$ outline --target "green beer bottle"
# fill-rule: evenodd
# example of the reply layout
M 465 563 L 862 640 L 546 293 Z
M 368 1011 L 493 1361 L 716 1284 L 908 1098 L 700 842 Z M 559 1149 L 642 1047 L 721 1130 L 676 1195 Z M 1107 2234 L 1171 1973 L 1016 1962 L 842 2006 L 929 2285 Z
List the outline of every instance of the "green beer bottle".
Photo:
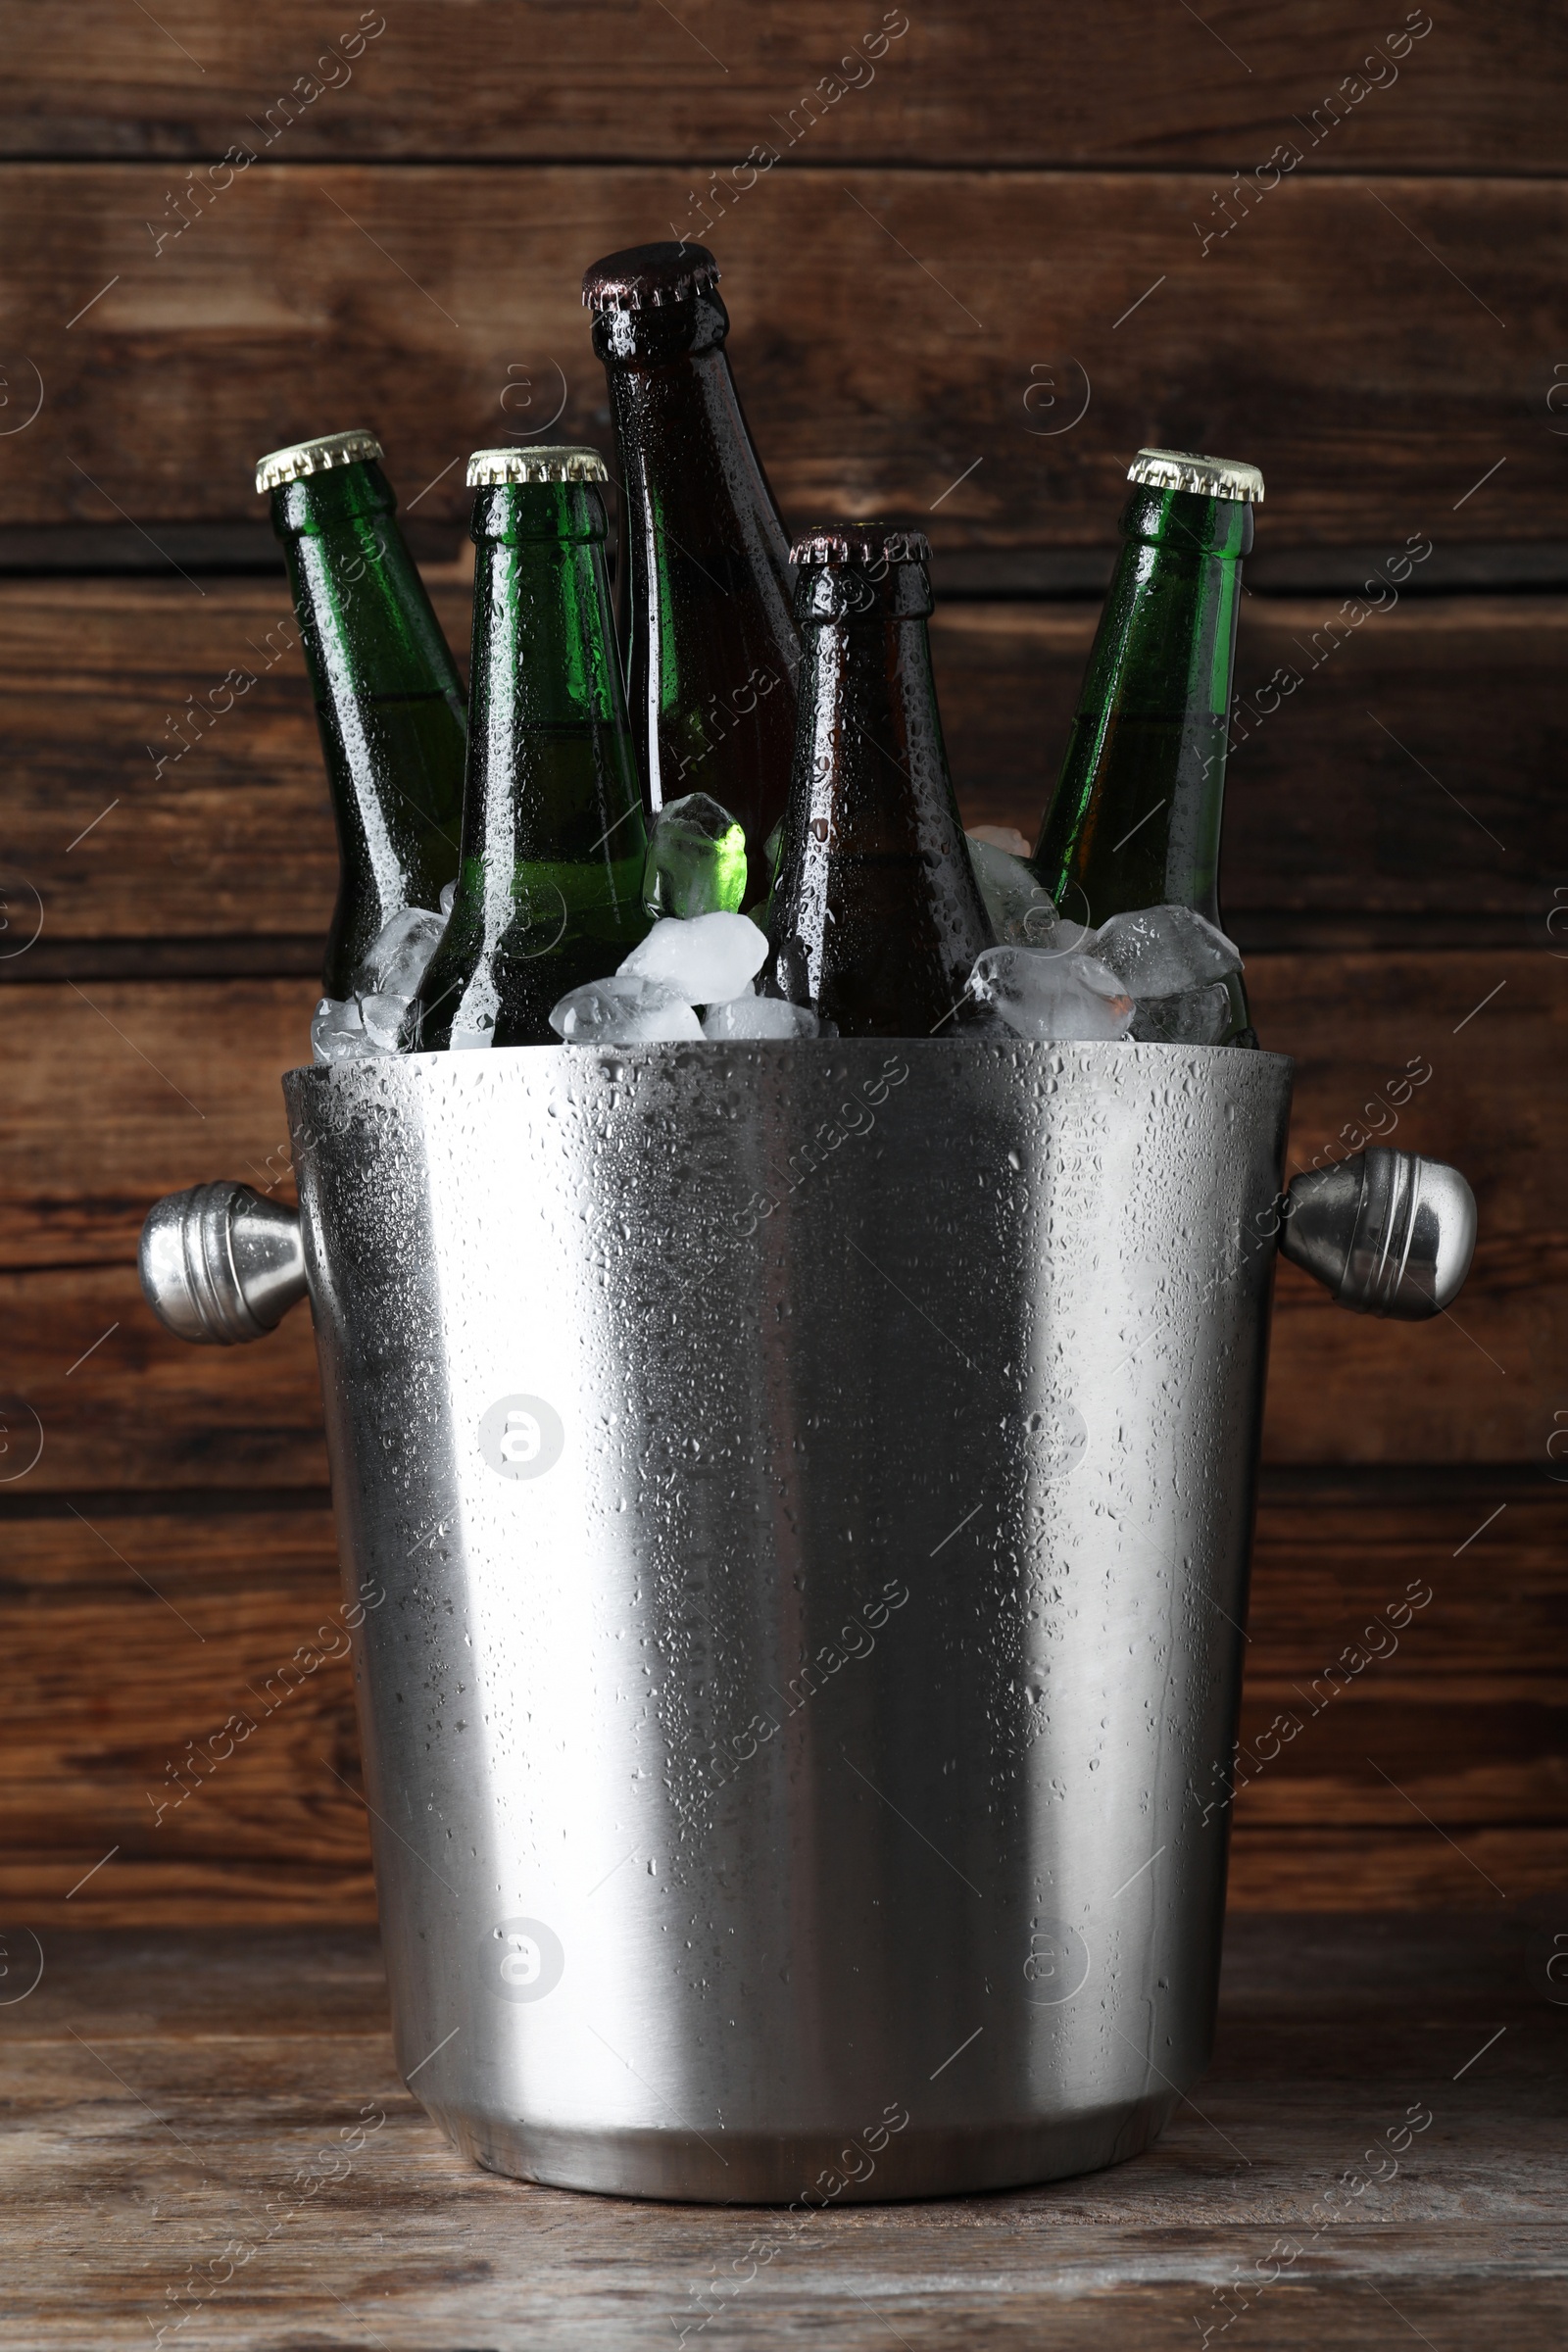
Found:
M 389 920 L 407 906 L 438 909 L 442 888 L 457 875 L 467 721 L 461 678 L 395 517 L 396 498 L 380 467 L 381 447 L 368 431 L 337 433 L 277 451 L 259 462 L 257 492 L 270 493 L 272 525 L 284 548 L 328 778 L 339 850 L 341 882 L 323 961 L 322 985 L 328 998 L 348 999 L 367 951 Z
M 650 928 L 640 901 L 647 833 L 611 612 L 605 556 L 604 461 L 590 448 L 534 446 L 477 453 L 468 463 L 467 483 L 478 490 L 470 531 L 476 546 L 471 662 L 471 733 L 459 879 L 448 926 L 410 1008 L 401 1041 L 412 1051 L 557 1043 L 548 1013 L 565 992 L 612 971 Z
M 926 1037 L 968 1015 L 964 993 L 975 958 L 995 942 L 969 858 L 947 763 L 930 660 L 928 544 L 919 532 L 863 524 L 809 534 L 790 550 L 798 572 L 794 613 L 803 631 L 800 701 L 793 768 L 770 906 L 765 992 L 812 1009 L 846 1036 Z
M 1133 490 L 1118 524 L 1124 541 L 1091 653 L 1063 760 L 1031 861 L 1035 875 L 1069 918 L 1096 927 L 1112 915 L 1159 906 L 1187 906 L 1218 927 L 1217 880 L 1231 688 L 1243 561 L 1252 544 L 1252 506 L 1263 498 L 1263 479 L 1254 466 L 1180 452 L 1142 450 L 1128 471 Z M 1205 1035 L 1200 1042 L 1255 1045 L 1240 975 L 1225 980 L 1231 1009 L 1222 1036 Z

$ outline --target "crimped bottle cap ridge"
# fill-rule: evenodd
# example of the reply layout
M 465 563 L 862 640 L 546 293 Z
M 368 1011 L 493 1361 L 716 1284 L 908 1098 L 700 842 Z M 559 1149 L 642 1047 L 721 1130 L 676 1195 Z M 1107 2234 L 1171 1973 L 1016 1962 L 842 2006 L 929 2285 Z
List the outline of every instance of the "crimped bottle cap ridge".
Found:
M 721 273 L 712 253 L 703 245 L 682 241 L 661 241 L 624 249 L 600 259 L 585 271 L 582 283 L 582 304 L 592 312 L 641 310 L 659 307 L 714 289 Z
M 1148 448 L 1140 450 L 1128 471 L 1128 480 L 1148 486 L 1178 489 L 1203 496 L 1220 497 L 1250 504 L 1264 502 L 1264 483 L 1260 470 L 1251 464 L 1189 452 Z
M 322 436 L 279 449 L 262 458 L 256 466 L 256 492 L 264 494 L 287 483 L 353 463 L 381 460 L 384 451 L 375 436 L 363 428 Z
M 819 527 L 797 538 L 790 548 L 790 562 L 797 566 L 837 568 L 850 567 L 882 570 L 892 565 L 910 563 L 930 564 L 931 550 L 925 535 L 918 530 L 871 522 L 858 524 Z
M 528 445 L 473 452 L 467 463 L 466 483 L 471 488 L 510 483 L 572 481 L 602 483 L 611 479 L 603 455 L 591 447 L 572 445 Z

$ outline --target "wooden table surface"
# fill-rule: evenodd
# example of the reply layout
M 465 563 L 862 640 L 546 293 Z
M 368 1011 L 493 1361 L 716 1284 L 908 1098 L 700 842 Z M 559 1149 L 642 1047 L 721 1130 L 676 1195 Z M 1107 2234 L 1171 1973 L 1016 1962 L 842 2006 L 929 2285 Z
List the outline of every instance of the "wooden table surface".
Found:
M 1152 2153 L 1111 2172 L 1023 2192 L 791 2218 L 762 2212 L 636 2204 L 516 2184 L 459 2160 L 396 2078 L 376 1939 L 359 1930 L 48 1936 L 41 1981 L 0 2009 L 7 2178 L 2 2339 L 7 2347 L 388 2347 L 415 2352 L 485 2347 L 914 2347 L 1221 2345 L 1229 2352 L 1310 2346 L 1558 2347 L 1568 2338 L 1566 2006 L 1547 1974 L 1552 1923 L 1501 1917 L 1240 1917 L 1230 1927 L 1219 2042 L 1212 2070 Z M 1 1987 L 24 1988 L 36 1963 L 30 1939 L 10 1935 Z

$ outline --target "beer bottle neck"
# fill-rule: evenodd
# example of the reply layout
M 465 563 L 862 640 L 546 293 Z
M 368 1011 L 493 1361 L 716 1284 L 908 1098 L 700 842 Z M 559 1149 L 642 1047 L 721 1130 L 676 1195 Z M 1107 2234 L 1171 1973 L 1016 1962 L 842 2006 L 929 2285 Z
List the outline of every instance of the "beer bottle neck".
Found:
M 450 693 L 462 703 L 462 682 L 395 516 L 396 499 L 379 466 L 372 462 L 359 462 L 285 484 L 272 493 L 273 527 L 283 546 L 301 627 L 307 667 L 318 706 L 432 690 Z
M 451 918 L 410 1012 L 409 1040 L 427 1052 L 458 1044 L 539 1045 L 554 1043 L 549 1010 L 569 989 L 612 972 L 648 927 L 639 896 L 647 841 L 608 597 L 604 504 L 590 480 L 502 482 L 482 488 L 476 501 L 470 735 L 461 866 Z
M 801 601 L 803 643 L 802 700 L 813 712 L 812 813 L 827 816 L 831 801 L 836 831 L 854 827 L 857 850 L 869 851 L 890 830 L 903 842 L 934 796 L 945 807 L 951 800 L 951 785 L 932 671 L 927 622 L 931 607 L 929 588 L 919 566 L 898 566 L 879 584 L 860 571 L 819 571 L 806 584 Z
M 466 720 L 463 684 L 421 580 L 397 525 L 393 491 L 374 461 L 358 461 L 280 485 L 272 494 L 272 525 L 283 545 L 329 783 L 340 860 L 340 890 L 325 952 L 322 983 L 329 997 L 345 998 L 356 985 L 362 960 L 390 916 L 409 905 L 434 909 L 458 863 Z
M 1083 683 L 1068 749 L 1035 855 L 1036 871 L 1067 914 L 1097 924 L 1115 912 L 1160 903 L 1182 904 L 1217 919 L 1217 866 L 1226 761 L 1226 737 L 1243 559 L 1252 544 L 1252 508 L 1244 502 L 1138 484 L 1120 520 L 1124 541 Z
M 584 793 L 584 764 L 613 766 L 627 740 L 623 692 L 610 620 L 603 506 L 598 491 L 584 482 L 499 484 L 482 492 L 476 504 L 469 767 L 465 808 L 464 896 L 482 896 L 489 925 L 505 927 L 514 917 L 514 882 L 520 866 L 585 858 L 593 852 L 597 797 Z M 641 854 L 642 827 L 627 822 L 625 843 L 609 847 Z
M 929 1035 L 955 1017 L 975 956 L 993 941 L 970 868 L 949 774 L 926 633 L 931 599 L 923 568 L 912 563 L 892 566 L 881 580 L 858 568 L 803 570 L 796 608 L 803 631 L 800 730 L 769 926 L 773 955 L 769 985 L 795 1002 L 812 1004 L 845 1034 Z
M 781 634 L 790 638 L 788 538 L 752 442 L 724 346 L 729 320 L 717 296 L 708 295 L 647 311 L 603 313 L 594 320 L 594 345 L 606 367 L 614 430 L 623 465 L 623 582 L 655 564 L 682 573 L 686 593 L 752 594 L 759 573 L 771 580 Z
M 791 546 L 750 436 L 728 359 L 720 342 L 643 367 L 609 366 L 609 400 L 625 467 L 623 490 L 627 534 L 642 534 L 658 524 L 680 534 L 670 551 L 670 564 L 688 565 L 700 582 L 704 565 L 719 590 L 731 589 L 731 577 L 751 581 L 735 563 L 763 564 L 780 585 L 777 598 L 788 614 Z

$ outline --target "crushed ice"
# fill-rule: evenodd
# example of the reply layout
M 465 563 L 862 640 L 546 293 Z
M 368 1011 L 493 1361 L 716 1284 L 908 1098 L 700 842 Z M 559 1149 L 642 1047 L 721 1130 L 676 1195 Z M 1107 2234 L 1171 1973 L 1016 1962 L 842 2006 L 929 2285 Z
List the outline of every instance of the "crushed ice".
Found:
M 1034 1040 L 1219 1043 L 1233 1017 L 1229 978 L 1243 968 L 1240 952 L 1218 928 L 1190 907 L 1167 905 L 1112 915 L 1096 930 L 1064 918 L 1012 845 L 1022 837 L 989 826 L 967 837 L 972 867 L 998 942 L 975 960 L 968 986 L 972 1019 L 957 1035 L 1011 1034 Z M 829 1034 L 813 1011 L 757 992 L 757 977 L 767 957 L 766 907 L 734 910 L 744 887 L 743 836 L 718 804 L 695 794 L 661 813 L 644 881 L 648 912 L 668 907 L 614 973 L 568 992 L 551 1011 L 551 1026 L 567 1043 L 615 1043 L 804 1039 Z M 392 917 L 365 956 L 350 1000 L 321 999 L 312 1023 L 313 1058 L 322 1064 L 395 1054 L 406 1010 L 441 939 L 456 887 L 446 885 L 439 912 L 408 906 Z M 488 1046 L 489 1035 L 453 1031 L 452 1048 Z
M 1083 1041 L 1121 1039 L 1205 1045 L 1220 1043 L 1232 1024 L 1232 1002 L 1226 979 L 1243 968 L 1239 950 L 1218 928 L 1189 906 L 1166 905 L 1112 915 L 1096 930 L 1062 918 L 1024 861 L 999 846 L 992 839 L 969 837 L 971 862 L 1000 945 L 980 955 L 970 975 L 969 996 L 989 1018 L 980 1024 L 1035 1040 Z
M 355 994 L 347 1000 L 320 999 L 311 1024 L 314 1062 L 323 1064 L 397 1053 L 402 1020 L 443 935 L 456 887 L 448 883 L 441 893 L 441 912 L 410 906 L 395 912 L 372 943 L 355 975 Z

